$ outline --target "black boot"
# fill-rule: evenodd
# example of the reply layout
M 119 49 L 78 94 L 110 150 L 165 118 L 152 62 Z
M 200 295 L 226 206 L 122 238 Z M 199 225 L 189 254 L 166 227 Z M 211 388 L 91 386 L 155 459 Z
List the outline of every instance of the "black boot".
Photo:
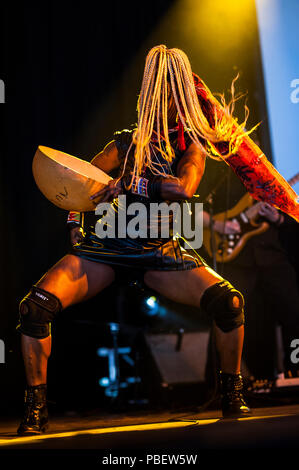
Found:
M 224 373 L 220 372 L 221 399 L 221 404 L 223 416 L 225 418 L 239 418 L 249 416 L 251 415 L 251 411 L 246 402 L 242 393 L 243 389 L 243 383 L 241 374 L 232 374 Z
M 18 429 L 17 433 L 20 435 L 35 435 L 40 434 L 46 431 L 48 427 L 48 413 L 46 399 L 46 390 L 47 386 L 44 384 L 36 386 L 28 386 L 25 391 L 25 396 L 24 400 L 25 404 L 25 410 L 23 419 Z

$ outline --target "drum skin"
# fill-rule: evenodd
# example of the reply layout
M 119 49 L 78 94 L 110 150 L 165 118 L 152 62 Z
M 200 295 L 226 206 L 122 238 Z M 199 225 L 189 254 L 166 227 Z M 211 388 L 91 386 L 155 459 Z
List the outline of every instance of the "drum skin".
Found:
M 105 186 L 112 178 L 100 169 L 88 162 L 65 153 L 45 146 L 39 146 L 34 156 L 32 166 L 33 176 L 38 187 L 47 199 L 60 208 L 69 211 L 76 211 L 80 212 L 91 211 L 95 209 L 95 203 L 90 200 L 90 196 L 94 194 Z M 100 199 L 96 199 L 97 204 Z

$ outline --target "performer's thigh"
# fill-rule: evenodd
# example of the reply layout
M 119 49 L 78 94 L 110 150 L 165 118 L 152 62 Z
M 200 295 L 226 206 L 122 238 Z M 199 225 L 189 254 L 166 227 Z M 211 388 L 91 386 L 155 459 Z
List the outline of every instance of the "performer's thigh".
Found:
M 113 268 L 107 265 L 87 260 L 74 255 L 68 254 L 56 263 L 35 285 L 53 294 L 59 298 L 63 308 L 82 301 L 94 296 L 113 282 L 115 275 Z
M 144 280 L 147 286 L 155 290 L 166 297 L 174 301 L 185 304 L 199 307 L 202 295 L 207 288 L 223 280 L 223 278 L 210 268 L 203 266 L 192 270 L 180 271 L 147 271 L 145 275 Z

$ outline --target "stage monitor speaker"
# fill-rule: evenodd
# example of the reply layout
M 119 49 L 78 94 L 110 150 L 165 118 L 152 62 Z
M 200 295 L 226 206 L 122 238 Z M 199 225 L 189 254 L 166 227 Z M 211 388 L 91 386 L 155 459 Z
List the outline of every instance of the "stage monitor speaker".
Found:
M 210 331 L 202 331 L 198 332 L 190 332 L 181 334 L 146 334 L 145 338 L 155 362 L 164 385 L 188 383 L 200 383 L 205 382 L 205 371 L 207 362 Z

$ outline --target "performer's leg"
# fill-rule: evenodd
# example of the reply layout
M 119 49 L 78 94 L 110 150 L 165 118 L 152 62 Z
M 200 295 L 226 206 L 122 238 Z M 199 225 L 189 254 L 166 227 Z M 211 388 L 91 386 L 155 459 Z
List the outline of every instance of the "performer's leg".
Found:
M 197 307 L 203 307 L 206 311 L 214 316 L 217 348 L 219 352 L 221 365 L 222 405 L 223 415 L 227 417 L 242 416 L 250 412 L 242 395 L 242 379 L 240 373 L 242 350 L 244 334 L 243 296 L 209 267 L 201 267 L 187 271 L 148 271 L 145 275 L 144 281 L 151 288 L 174 301 Z
M 242 352 L 244 337 L 244 327 L 243 325 L 235 329 L 230 332 L 224 332 L 219 329 L 215 324 L 215 333 L 217 349 L 219 353 L 220 359 L 221 368 L 222 372 L 232 374 L 240 374 L 241 364 Z
M 151 288 L 157 291 L 166 297 L 174 301 L 199 308 L 201 305 L 201 300 L 205 291 L 212 286 L 217 284 L 224 279 L 210 268 L 205 267 L 201 267 L 187 271 L 148 271 L 145 276 L 145 283 Z M 238 374 L 240 370 L 244 331 L 243 325 L 226 332 L 222 331 L 216 324 L 215 328 L 217 348 L 219 352 L 222 371 L 229 373 Z M 238 302 L 238 298 L 234 301 Z
M 114 279 L 114 271 L 110 266 L 86 260 L 73 255 L 66 255 L 47 272 L 35 285 L 47 293 L 51 294 L 59 299 L 62 309 L 87 299 L 94 296 L 111 283 Z M 51 349 L 51 335 L 41 339 L 24 334 L 22 334 L 22 351 L 25 365 L 26 377 L 28 385 L 46 384 L 47 364 Z
M 260 361 L 257 361 L 258 349 L 260 354 L 266 353 L 263 351 L 263 345 L 264 333 L 257 331 L 257 326 L 262 321 L 257 308 L 257 298 L 262 297 L 263 293 L 258 284 L 258 275 L 259 271 L 258 267 L 250 266 L 239 266 L 237 263 L 231 262 L 220 265 L 221 271 L 221 275 L 233 285 L 237 289 L 241 292 L 245 300 L 246 312 L 246 321 L 244 327 L 244 339 L 241 368 L 248 378 L 253 375 L 259 370 Z M 270 360 L 270 351 L 268 356 Z M 259 345 L 262 349 L 259 350 Z M 265 377 L 266 375 L 261 374 Z
M 20 322 L 19 327 L 21 334 L 22 350 L 28 387 L 25 392 L 25 414 L 17 433 L 22 435 L 37 434 L 46 430 L 48 419 L 46 399 L 47 364 L 51 349 L 51 338 L 49 326 L 49 322 L 54 319 L 55 314 L 60 310 L 94 296 L 114 281 L 114 271 L 110 266 L 85 260 L 73 255 L 66 255 L 41 278 L 30 292 L 23 300 L 20 305 Z

